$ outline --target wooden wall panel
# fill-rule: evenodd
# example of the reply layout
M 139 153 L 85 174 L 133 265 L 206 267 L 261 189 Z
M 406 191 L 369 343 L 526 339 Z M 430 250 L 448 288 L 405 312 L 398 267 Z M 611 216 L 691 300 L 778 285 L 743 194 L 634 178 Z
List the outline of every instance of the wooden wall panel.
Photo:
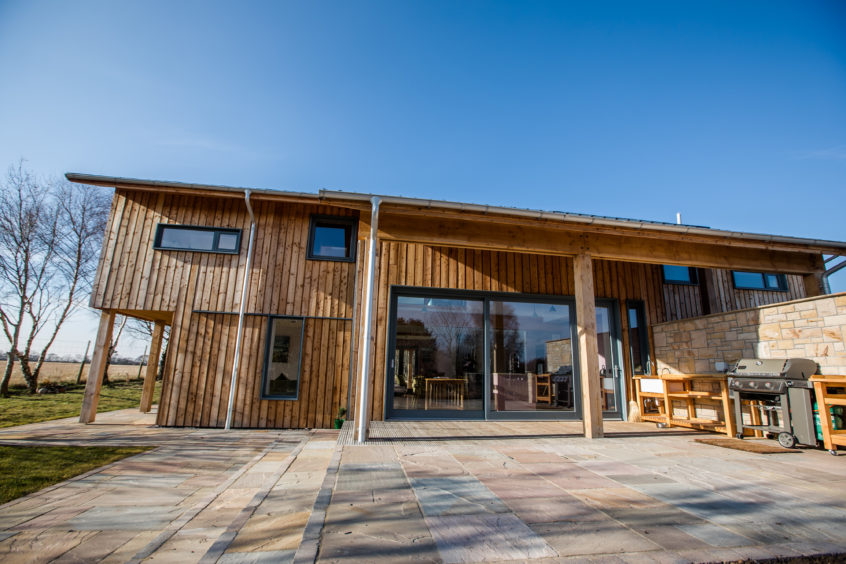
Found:
M 714 284 L 712 290 L 718 310 L 709 313 L 721 313 L 803 298 L 806 296 L 801 275 L 786 275 L 788 291 L 740 290 L 734 288 L 731 270 L 715 269 L 712 271 Z M 704 315 L 699 285 L 663 284 L 659 278 L 666 310 L 665 318 L 656 322 L 679 320 Z M 700 279 L 700 284 L 705 283 Z
M 388 355 L 387 345 L 391 286 L 418 287 L 550 295 L 569 297 L 573 295 L 574 287 L 572 258 L 563 257 L 441 247 L 402 242 L 382 241 L 378 246 L 374 295 L 374 313 L 373 358 L 370 375 L 370 398 L 372 420 L 382 420 L 384 416 L 385 378 Z M 595 289 L 597 298 L 617 299 L 622 326 L 626 326 L 626 299 L 639 299 L 645 302 L 649 324 L 664 321 L 665 309 L 661 286 L 660 267 L 654 265 L 596 260 L 594 264 Z M 626 373 L 630 374 L 626 339 L 623 343 Z M 361 286 L 358 292 L 360 300 L 365 291 Z
M 172 343 L 166 364 L 158 421 L 162 425 L 220 427 L 225 423 L 238 317 L 249 236 L 249 220 L 245 205 L 238 200 L 116 190 L 91 300 L 93 308 L 173 312 Z M 237 427 L 330 427 L 340 404 L 346 407 L 347 399 L 356 263 L 306 260 L 306 245 L 311 214 L 355 216 L 357 211 L 328 206 L 259 201 L 253 203 L 257 223 L 246 308 L 248 313 L 306 316 L 299 400 L 295 401 L 260 400 L 267 317 L 248 314 L 244 329 L 233 425 Z M 201 225 L 242 229 L 242 243 L 240 255 L 153 250 L 153 240 L 158 223 Z

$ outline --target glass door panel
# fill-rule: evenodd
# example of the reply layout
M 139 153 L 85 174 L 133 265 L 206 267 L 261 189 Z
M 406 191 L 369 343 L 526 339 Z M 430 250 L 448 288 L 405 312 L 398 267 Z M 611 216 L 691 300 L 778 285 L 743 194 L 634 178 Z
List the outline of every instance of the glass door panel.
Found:
M 612 311 L 610 306 L 596 305 L 597 336 L 597 359 L 599 370 L 602 410 L 606 415 L 619 413 L 619 400 L 620 380 L 614 350 L 616 340 L 612 334 L 613 323 L 612 318 Z
M 570 306 L 563 304 L 522 302 L 491 300 L 489 304 L 491 329 L 490 352 L 491 377 L 490 412 L 573 412 L 576 408 L 573 375 L 573 347 L 570 323 Z
M 482 300 L 457 299 L 432 297 L 397 296 L 396 321 L 394 325 L 393 377 L 391 414 L 398 417 L 409 416 L 457 417 L 475 412 L 480 417 L 483 411 L 484 368 L 484 309 Z

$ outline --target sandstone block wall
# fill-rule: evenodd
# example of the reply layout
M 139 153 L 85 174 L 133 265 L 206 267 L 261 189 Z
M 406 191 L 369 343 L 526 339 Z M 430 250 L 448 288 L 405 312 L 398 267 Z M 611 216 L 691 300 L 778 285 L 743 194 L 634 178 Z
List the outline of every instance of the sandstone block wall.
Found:
M 730 364 L 740 358 L 810 358 L 820 365 L 820 374 L 846 374 L 846 293 L 813 297 L 748 309 L 653 325 L 653 338 L 658 373 L 713 373 L 718 371 L 714 363 L 721 361 Z

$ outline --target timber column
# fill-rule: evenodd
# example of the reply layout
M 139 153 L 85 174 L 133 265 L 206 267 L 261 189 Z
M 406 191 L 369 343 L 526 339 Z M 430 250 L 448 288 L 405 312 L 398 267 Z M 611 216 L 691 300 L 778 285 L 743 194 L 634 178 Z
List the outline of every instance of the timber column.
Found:
M 590 254 L 582 253 L 574 257 L 574 272 L 577 327 L 584 435 L 587 438 L 603 438 L 603 426 L 600 393 L 600 380 L 598 364 L 598 348 L 596 328 L 596 317 L 592 259 Z
M 111 344 L 115 315 L 114 311 L 102 311 L 94 349 L 87 379 L 79 421 L 83 423 L 89 423 L 95 421 L 101 386 L 107 358 Z
M 158 370 L 160 353 L 164 330 L 164 322 L 157 321 L 154 326 L 151 347 L 147 363 L 147 368 L 145 376 L 140 404 L 140 410 L 143 414 L 149 412 L 151 409 L 156 377 Z

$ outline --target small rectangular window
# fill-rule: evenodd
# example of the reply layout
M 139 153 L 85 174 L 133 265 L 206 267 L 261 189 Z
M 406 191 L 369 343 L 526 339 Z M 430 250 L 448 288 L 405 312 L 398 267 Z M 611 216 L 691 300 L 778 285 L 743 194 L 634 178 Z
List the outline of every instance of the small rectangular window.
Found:
M 267 335 L 267 344 L 261 398 L 266 399 L 293 400 L 298 399 L 304 322 L 304 318 L 287 318 L 270 316 Z
M 241 230 L 239 229 L 198 226 L 158 224 L 153 247 L 160 250 L 173 250 L 238 254 L 240 249 Z
M 696 268 L 670 265 L 663 265 L 662 270 L 664 283 L 694 285 L 698 284 Z
M 357 218 L 348 217 L 322 216 L 316 215 L 311 217 L 307 258 L 315 260 L 327 260 L 355 262 L 355 244 L 357 232 Z
M 785 274 L 777 274 L 756 272 L 734 271 L 732 273 L 734 285 L 736 289 L 766 290 L 776 291 L 787 291 L 787 283 Z

